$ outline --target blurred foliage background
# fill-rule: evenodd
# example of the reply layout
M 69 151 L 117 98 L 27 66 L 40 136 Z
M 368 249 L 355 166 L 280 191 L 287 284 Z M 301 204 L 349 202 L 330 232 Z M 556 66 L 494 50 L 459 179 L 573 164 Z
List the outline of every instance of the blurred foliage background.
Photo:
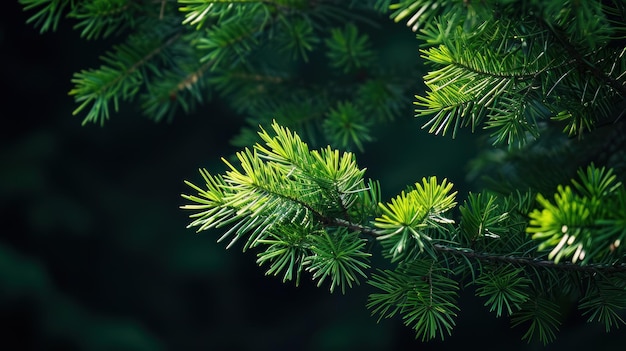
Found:
M 378 324 L 364 307 L 370 289 L 366 284 L 348 291 L 345 295 L 333 294 L 306 281 L 299 287 L 281 283 L 279 278 L 264 276 L 264 268 L 256 265 L 254 252 L 241 253 L 238 247 L 228 250 L 216 242 L 219 233 L 196 233 L 186 228 L 188 215 L 178 208 L 182 203 L 181 193 L 188 191 L 182 180 L 198 181 L 197 168 L 204 167 L 215 174 L 225 169 L 219 157 L 227 157 L 238 151 L 229 143 L 246 121 L 216 101 L 191 115 L 179 115 L 170 123 L 153 123 L 130 109 L 116 115 L 103 127 L 89 124 L 82 128 L 80 118 L 70 115 L 75 105 L 68 94 L 72 72 L 99 65 L 98 56 L 111 44 L 104 41 L 82 41 L 66 22 L 55 32 L 42 35 L 25 21 L 29 17 L 14 0 L 0 11 L 0 49 L 3 110 L 0 131 L 0 202 L 2 218 L 0 233 L 0 350 L 364 350 L 437 350 L 475 347 L 485 350 L 527 350 L 576 348 L 587 343 L 600 350 L 626 341 L 623 333 L 608 334 L 575 318 L 567 321 L 556 343 L 545 348 L 520 342 L 520 334 L 486 311 L 479 300 L 465 295 L 455 334 L 444 342 L 420 343 L 399 320 L 385 320 Z M 433 175 L 453 181 L 461 196 L 472 188 L 466 177 L 468 161 L 477 154 L 479 137 L 466 132 L 453 139 L 429 135 L 408 109 L 407 117 L 376 130 L 375 141 L 356 157 L 362 167 L 368 167 L 367 176 L 381 181 L 386 199 L 425 176 Z M 400 26 L 401 34 L 388 48 L 419 63 L 416 40 L 409 30 Z

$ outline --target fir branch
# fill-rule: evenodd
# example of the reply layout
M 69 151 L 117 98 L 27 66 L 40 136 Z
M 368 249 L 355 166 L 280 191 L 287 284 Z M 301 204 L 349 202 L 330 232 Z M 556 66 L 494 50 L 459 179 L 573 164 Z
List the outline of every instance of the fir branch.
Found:
M 396 271 L 380 271 L 372 276 L 370 283 L 384 292 L 370 295 L 369 307 L 383 319 L 400 313 L 405 323 L 415 329 L 418 337 L 430 339 L 450 333 L 458 307 L 454 301 L 459 284 L 467 282 L 480 285 L 477 293 L 498 316 L 506 312 L 516 324 L 530 322 L 526 337 L 536 335 L 545 342 L 552 339 L 558 313 L 549 309 L 538 311 L 528 302 L 533 294 L 546 295 L 553 289 L 569 296 L 584 289 L 582 283 L 602 282 L 625 274 L 626 266 L 621 255 L 622 211 L 618 209 L 614 224 L 600 204 L 614 198 L 626 207 L 626 194 L 611 172 L 591 166 L 572 182 L 572 187 L 589 200 L 579 202 L 593 207 L 587 211 L 600 216 L 590 221 L 576 209 L 563 217 L 616 227 L 602 233 L 602 227 L 590 228 L 598 236 L 597 241 L 582 241 L 589 256 L 565 262 L 559 258 L 569 256 L 571 250 L 554 256 L 563 246 L 559 243 L 546 258 L 541 249 L 553 244 L 539 235 L 531 237 L 525 233 L 542 232 L 543 211 L 541 217 L 532 212 L 527 226 L 525 214 L 538 204 L 552 211 L 560 205 L 551 205 L 539 194 L 533 203 L 529 194 L 498 200 L 491 194 L 470 195 L 460 211 L 461 219 L 458 228 L 447 212 L 456 207 L 454 187 L 444 179 L 439 183 L 435 177 L 425 178 L 387 203 L 378 203 L 378 212 L 374 212 L 373 200 L 380 196 L 370 181 L 370 190 L 364 186 L 363 174 L 350 153 L 340 157 L 338 151 L 329 148 L 311 151 L 298 135 L 273 122 L 274 137 L 261 128 L 260 136 L 265 145 L 258 144 L 237 154 L 242 171 L 225 160 L 230 170 L 222 177 L 213 177 L 204 172 L 208 190 L 192 185 L 199 192 L 199 196 L 182 195 L 197 204 L 182 207 L 197 212 L 191 225 L 203 229 L 232 226 L 218 241 L 234 233 L 229 248 L 241 237 L 247 237 L 243 249 L 269 246 L 259 254 L 258 263 L 270 262 L 269 274 L 283 274 L 283 280 L 299 279 L 302 269 L 310 272 L 319 285 L 330 279 L 330 289 L 352 287 L 369 267 L 364 236 L 383 247 L 383 256 L 397 264 Z M 599 314 L 609 327 L 620 322 L 611 315 L 622 307 L 605 304 L 598 291 L 589 291 L 589 302 L 580 302 L 595 317 Z M 353 206 L 371 209 L 369 220 L 364 212 L 353 221 Z M 555 235 L 549 216 L 547 236 Z M 421 262 L 438 269 L 412 267 Z M 579 203 L 565 195 L 565 205 Z M 613 246 L 606 248 L 606 238 L 614 239 Z M 571 242 L 565 236 L 548 239 Z
M 582 55 L 579 49 L 574 46 L 573 43 L 569 42 L 562 29 L 548 23 L 542 17 L 535 17 L 538 23 L 552 33 L 558 42 L 572 60 L 583 73 L 589 73 L 595 78 L 609 86 L 625 99 L 626 97 L 626 80 L 620 82 L 618 78 L 614 78 L 606 74 L 599 69 L 595 63 L 591 62 Z M 623 56 L 623 53 L 618 56 Z
M 535 338 L 539 339 L 545 345 L 555 340 L 558 328 L 561 323 L 558 317 L 560 317 L 559 311 L 559 307 L 556 302 L 550 300 L 542 296 L 536 296 L 526 301 L 522 306 L 521 310 L 513 313 L 511 321 L 513 327 L 519 326 L 523 324 L 529 324 L 527 331 L 522 337 L 522 340 L 530 341 Z
M 26 23 L 32 23 L 34 27 L 40 27 L 40 34 L 49 31 L 56 31 L 59 23 L 67 8 L 71 11 L 75 5 L 73 0 L 19 0 L 19 2 L 23 7 L 24 11 L 31 11 L 37 8 L 39 8 L 37 12 L 33 14 L 27 19 Z
M 371 50 L 368 35 L 359 34 L 357 28 L 354 24 L 347 24 L 343 30 L 337 28 L 331 29 L 331 37 L 325 41 L 328 48 L 327 55 L 333 67 L 340 69 L 345 73 L 353 72 L 358 69 L 366 69 L 375 62 L 374 54 Z
M 412 0 L 405 0 L 390 4 L 390 1 L 380 1 L 378 6 L 382 7 L 387 6 L 391 12 L 390 17 L 396 22 L 407 20 L 406 24 L 413 32 L 417 32 L 421 28 L 424 23 L 428 23 L 432 18 L 443 12 L 451 11 L 458 7 L 460 0 L 454 5 L 454 1 Z
M 518 256 L 510 254 L 501 254 L 485 252 L 478 252 L 466 247 L 459 247 L 433 242 L 432 247 L 434 251 L 455 256 L 459 256 L 480 261 L 511 264 L 517 267 L 532 267 L 552 269 L 574 272 L 579 272 L 591 274 L 599 273 L 606 274 L 622 273 L 626 272 L 626 263 L 613 264 L 603 263 L 593 263 L 585 265 L 581 265 L 569 262 L 557 262 L 540 258 L 528 256 Z M 336 218 L 326 221 L 327 224 L 341 226 L 349 229 L 353 231 L 357 231 L 373 239 L 375 239 L 384 234 L 381 230 L 371 227 L 349 222 L 340 218 Z
M 98 69 L 85 70 L 75 74 L 72 81 L 76 85 L 68 94 L 75 96 L 76 101 L 81 104 L 73 111 L 74 116 L 91 105 L 83 121 L 83 125 L 90 122 L 103 124 L 109 117 L 109 102 L 112 101 L 116 112 L 119 108 L 120 97 L 123 100 L 130 100 L 134 98 L 144 80 L 144 74 L 141 70 L 145 68 L 153 58 L 177 41 L 182 33 L 175 33 L 163 43 L 156 40 L 148 41 L 144 37 L 138 36 L 129 38 L 128 44 L 116 46 L 116 50 L 101 59 L 106 63 Z
M 487 297 L 487 301 L 485 302 L 485 306 L 490 306 L 490 312 L 496 312 L 496 317 L 500 317 L 505 311 L 509 316 L 515 311 L 520 310 L 522 305 L 530 299 L 526 292 L 527 292 L 532 281 L 524 276 L 524 270 L 519 268 L 512 268 L 508 266 L 502 266 L 490 271 L 483 271 L 475 281 L 478 286 L 476 290 L 476 295 L 480 297 Z
M 625 323 L 620 314 L 626 307 L 625 281 L 626 192 L 616 170 L 625 169 L 621 123 L 609 133 L 597 127 L 623 121 L 626 91 L 625 7 L 618 1 L 513 2 L 487 1 L 376 0 L 343 2 L 338 0 L 193 0 L 137 2 L 126 0 L 105 1 L 19 0 L 26 10 L 36 11 L 27 21 L 42 31 L 55 30 L 62 16 L 79 21 L 75 27 L 83 39 L 103 38 L 130 28 L 126 41 L 104 54 L 102 67 L 74 74 L 72 94 L 78 104 L 74 114 L 87 110 L 83 124 L 108 120 L 110 106 L 117 110 L 121 102 L 139 99 L 144 113 L 156 120 L 172 117 L 179 108 L 186 114 L 217 92 L 260 133 L 244 132 L 237 141 L 245 148 L 229 160 L 223 159 L 228 171 L 216 176 L 201 168 L 203 186 L 185 182 L 196 194 L 183 194 L 190 219 L 189 228 L 223 231 L 216 241 L 228 240 L 227 249 L 242 241 L 243 251 L 255 248 L 257 265 L 267 267 L 266 273 L 299 284 L 305 271 L 318 284 L 345 291 L 369 276 L 371 249 L 377 243 L 393 268 L 372 273 L 368 283 L 380 291 L 370 295 L 367 306 L 380 319 L 398 315 L 423 341 L 451 335 L 460 306 L 457 300 L 460 289 L 475 283 L 475 293 L 497 317 L 507 314 L 514 326 L 525 325 L 524 340 L 553 341 L 562 318 L 557 301 L 572 298 L 589 322 L 601 322 L 607 331 Z M 395 22 L 406 21 L 423 44 L 420 56 L 435 68 L 424 76 L 427 92 L 415 98 L 416 116 L 429 118 L 423 127 L 436 134 L 456 133 L 460 127 L 488 128 L 493 144 L 507 146 L 472 164 L 487 174 L 496 169 L 506 181 L 468 195 L 458 206 L 453 184 L 427 176 L 384 203 L 378 182 L 366 179 L 353 154 L 327 146 L 312 150 L 299 135 L 306 135 L 313 143 L 363 151 L 365 143 L 373 141 L 377 124 L 401 116 L 408 90 L 414 87 L 410 69 L 388 69 L 378 60 L 373 32 L 382 11 Z M 560 127 L 570 135 L 594 132 L 594 138 L 574 140 L 554 131 Z
M 78 23 L 74 25 L 74 29 L 81 29 L 81 36 L 88 40 L 100 38 L 106 38 L 115 33 L 121 33 L 125 28 L 134 26 L 134 18 L 138 9 L 138 5 L 132 1 L 128 0 L 108 0 L 106 1 L 91 1 L 79 2 L 68 15 L 68 18 L 78 19 Z
M 314 273 L 312 278 L 318 280 L 318 287 L 323 284 L 324 280 L 329 276 L 331 280 L 330 287 L 331 294 L 335 287 L 341 287 L 342 294 L 346 292 L 346 287 L 352 288 L 353 284 L 359 284 L 359 277 L 366 278 L 367 276 L 365 272 L 369 267 L 367 260 L 372 254 L 363 251 L 366 242 L 358 237 L 358 235 L 350 234 L 343 230 L 337 230 L 331 236 L 328 231 L 324 231 L 322 235 L 312 236 L 313 244 L 311 249 L 313 254 L 306 259 L 307 271 Z
M 210 61 L 198 66 L 194 61 L 190 70 L 186 68 L 183 62 L 179 63 L 176 68 L 170 71 L 163 72 L 160 77 L 161 79 L 148 85 L 145 93 L 140 96 L 143 112 L 152 119 L 156 121 L 160 121 L 164 119 L 171 121 L 174 116 L 178 111 L 179 106 L 186 113 L 190 113 L 195 109 L 196 103 L 203 103 L 207 89 L 206 84 L 207 79 L 203 79 L 205 75 L 214 63 Z
M 372 309 L 372 314 L 379 314 L 379 319 L 392 317 L 397 314 L 401 314 L 404 324 L 414 329 L 417 337 L 423 341 L 430 340 L 438 336 L 443 340 L 446 335 L 450 335 L 455 324 L 456 313 L 459 309 L 456 302 L 459 286 L 455 281 L 448 277 L 451 272 L 434 261 L 427 259 L 417 259 L 398 266 L 395 270 L 379 270 L 379 274 L 374 274 L 368 283 L 383 292 L 369 295 L 367 307 Z

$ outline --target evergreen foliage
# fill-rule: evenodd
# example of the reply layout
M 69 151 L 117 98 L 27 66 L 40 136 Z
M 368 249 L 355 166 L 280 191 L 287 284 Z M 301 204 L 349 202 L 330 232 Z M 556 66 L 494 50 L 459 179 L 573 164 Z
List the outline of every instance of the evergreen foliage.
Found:
M 243 150 L 223 160 L 228 170 L 221 175 L 200 169 L 204 184 L 186 182 L 195 194 L 184 194 L 184 210 L 190 211 L 190 229 L 223 231 L 218 240 L 257 252 L 257 263 L 267 268 L 267 273 L 298 284 L 305 275 L 331 290 L 345 291 L 364 281 L 373 289 L 366 306 L 380 319 L 398 317 L 423 341 L 452 335 L 460 309 L 459 294 L 475 294 L 495 317 L 508 316 L 513 327 L 523 328 L 525 341 L 554 342 L 564 317 L 561 301 L 572 301 L 589 322 L 599 322 L 608 332 L 623 326 L 626 301 L 626 193 L 625 115 L 626 105 L 626 5 L 623 1 L 434 1 L 424 0 L 332 1 L 282 0 L 266 1 L 190 0 L 143 2 L 124 0 L 19 0 L 26 10 L 34 12 L 30 21 L 43 32 L 55 29 L 63 16 L 73 21 L 81 36 L 89 41 L 123 34 L 123 41 L 104 54 L 101 67 L 75 73 L 71 92 L 84 123 L 103 123 L 125 103 L 139 108 L 143 114 L 156 121 L 172 118 L 178 111 L 189 112 L 210 99 L 220 98 L 248 120 L 249 125 L 233 142 Z M 471 164 L 476 190 L 461 195 L 447 178 L 425 177 L 389 200 L 382 198 L 380 182 L 366 178 L 354 152 L 374 147 L 375 126 L 405 116 L 421 80 L 426 90 L 414 97 L 415 116 L 430 133 L 456 135 L 460 128 L 488 131 L 484 152 Z M 404 22 L 415 34 L 427 72 L 421 78 L 417 67 L 386 67 L 373 37 L 384 22 Z M 385 264 L 373 260 L 378 248 Z

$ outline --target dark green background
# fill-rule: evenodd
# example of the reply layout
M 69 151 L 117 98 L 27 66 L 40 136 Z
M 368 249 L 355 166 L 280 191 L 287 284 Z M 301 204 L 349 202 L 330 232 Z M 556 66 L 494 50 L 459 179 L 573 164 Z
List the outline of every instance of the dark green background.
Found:
M 196 233 L 186 227 L 189 218 L 179 207 L 184 202 L 180 195 L 189 191 L 182 180 L 201 181 L 196 169 L 204 166 L 214 173 L 225 170 L 218 158 L 231 156 L 236 150 L 228 143 L 244 122 L 217 101 L 192 115 L 180 115 L 171 123 L 153 123 L 128 106 L 102 127 L 94 125 L 81 126 L 81 118 L 72 116 L 74 104 L 69 94 L 72 72 L 99 66 L 98 56 L 108 49 L 110 43 L 82 41 L 64 22 L 57 32 L 40 35 L 30 24 L 17 2 L 10 1 L 0 10 L 0 65 L 3 90 L 2 119 L 0 129 L 0 202 L 2 218 L 0 229 L 0 350 L 369 350 L 436 350 L 466 348 L 485 350 L 538 350 L 542 348 L 520 342 L 520 330 L 510 330 L 507 320 L 498 320 L 481 306 L 483 301 L 464 295 L 456 331 L 445 343 L 415 341 L 413 332 L 396 319 L 377 322 L 364 307 L 370 287 L 364 284 L 343 295 L 316 288 L 308 280 L 298 287 L 264 275 L 264 269 L 256 266 L 254 252 L 241 253 L 240 246 L 226 251 L 223 244 L 216 243 L 217 232 Z M 420 129 L 421 123 L 408 115 L 389 126 L 376 130 L 376 142 L 368 145 L 366 153 L 358 155 L 359 165 L 368 168 L 367 176 L 381 181 L 386 198 L 426 176 L 436 175 L 454 182 L 462 197 L 470 188 L 464 177 L 468 160 L 476 154 L 476 136 L 465 133 L 455 140 L 433 136 Z M 613 343 L 625 344 L 626 338 L 620 330 L 606 336 L 600 327 L 583 325 L 579 318 L 571 318 L 564 327 L 559 339 L 549 350 L 573 348 L 589 341 L 598 351 Z M 409 52 L 417 47 L 407 29 Z

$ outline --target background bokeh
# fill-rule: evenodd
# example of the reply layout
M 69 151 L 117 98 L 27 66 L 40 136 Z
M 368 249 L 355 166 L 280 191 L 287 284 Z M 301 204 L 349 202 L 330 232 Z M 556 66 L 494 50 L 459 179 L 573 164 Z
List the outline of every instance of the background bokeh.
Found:
M 98 56 L 111 45 L 106 41 L 84 41 L 64 22 L 56 32 L 41 34 L 25 21 L 29 17 L 15 1 L 9 1 L 0 12 L 0 75 L 3 87 L 0 138 L 0 350 L 142 350 L 450 350 L 466 347 L 487 350 L 541 350 L 540 346 L 520 342 L 521 331 L 510 329 L 507 320 L 498 320 L 481 306 L 483 302 L 466 294 L 461 298 L 462 308 L 455 334 L 444 342 L 421 342 L 397 319 L 377 322 L 364 307 L 370 287 L 364 284 L 345 293 L 330 294 L 326 287 L 318 288 L 306 280 L 298 287 L 264 275 L 264 268 L 255 265 L 255 253 L 216 244 L 217 232 L 196 233 L 186 227 L 189 218 L 179 207 L 184 202 L 179 194 L 188 192 L 183 179 L 199 182 L 198 168 L 205 167 L 216 173 L 224 170 L 219 157 L 228 157 L 237 150 L 228 142 L 245 122 L 217 100 L 191 115 L 179 115 L 170 123 L 154 123 L 127 106 L 103 127 L 93 125 L 81 126 L 81 117 L 72 116 L 74 104 L 69 94 L 72 73 L 99 65 Z M 376 131 L 376 140 L 358 158 L 360 166 L 369 168 L 366 176 L 380 180 L 387 198 L 423 177 L 433 175 L 453 181 L 461 194 L 471 189 L 465 178 L 467 163 L 478 151 L 477 137 L 463 132 L 456 140 L 428 135 L 410 115 Z M 565 324 L 559 341 L 545 350 L 569 349 L 588 343 L 599 349 L 626 342 L 623 333 L 604 334 L 602 328 L 585 325 L 576 317 Z M 413 51 L 416 45 L 409 34 L 406 45 Z

